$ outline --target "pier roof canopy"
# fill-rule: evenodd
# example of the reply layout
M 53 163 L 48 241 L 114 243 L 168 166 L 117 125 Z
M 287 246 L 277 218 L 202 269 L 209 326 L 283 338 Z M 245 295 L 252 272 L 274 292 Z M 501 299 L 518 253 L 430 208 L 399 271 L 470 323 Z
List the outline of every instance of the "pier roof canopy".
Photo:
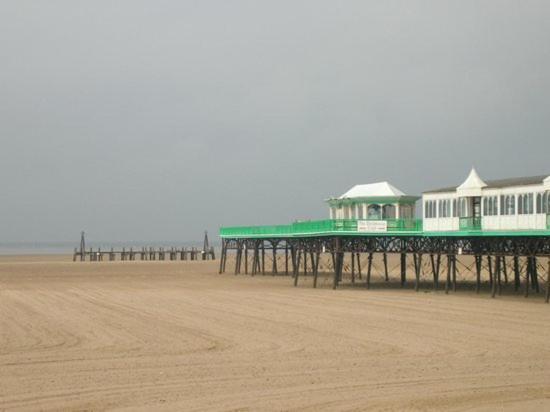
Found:
M 482 189 L 496 189 L 519 186 L 540 185 L 548 186 L 550 188 L 550 175 L 537 175 L 539 176 L 534 176 L 510 178 L 494 180 L 481 181 L 486 184 Z M 460 186 L 451 186 L 422 192 L 427 194 L 432 193 L 444 193 L 457 191 L 462 185 Z M 462 184 L 464 185 L 468 180 L 468 179 Z
M 457 187 L 457 194 L 464 197 L 471 196 L 481 196 L 481 192 L 484 187 L 487 187 L 487 183 L 484 182 L 479 176 L 476 170 L 472 167 L 470 173 L 466 179 L 461 185 Z
M 367 184 L 356 185 L 338 198 L 341 199 L 363 197 L 398 197 L 405 196 L 405 193 L 396 188 L 388 182 L 384 181 L 375 183 Z
M 386 181 L 367 184 L 362 184 L 354 186 L 341 196 L 327 200 L 330 203 L 362 202 L 404 202 L 408 203 L 416 201 L 419 198 L 415 196 L 409 196 Z

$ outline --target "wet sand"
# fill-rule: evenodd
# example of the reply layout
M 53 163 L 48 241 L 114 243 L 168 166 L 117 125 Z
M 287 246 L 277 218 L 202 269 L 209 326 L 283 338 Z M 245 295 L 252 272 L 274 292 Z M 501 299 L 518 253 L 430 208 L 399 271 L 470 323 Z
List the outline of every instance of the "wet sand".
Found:
M 466 410 L 550 410 L 550 307 L 539 297 L 526 299 L 508 294 L 492 300 L 486 291 L 480 295 L 462 290 L 453 295 L 425 290 L 419 293 L 407 289 L 375 287 L 369 292 L 360 287 L 330 290 L 331 277 L 322 275 L 319 289 L 311 289 L 311 278 L 302 278 L 297 289 L 286 277 L 217 275 L 217 262 L 131 262 L 73 263 L 70 257 L 0 257 L 0 410 L 100 410 L 104 409 L 159 410 Z

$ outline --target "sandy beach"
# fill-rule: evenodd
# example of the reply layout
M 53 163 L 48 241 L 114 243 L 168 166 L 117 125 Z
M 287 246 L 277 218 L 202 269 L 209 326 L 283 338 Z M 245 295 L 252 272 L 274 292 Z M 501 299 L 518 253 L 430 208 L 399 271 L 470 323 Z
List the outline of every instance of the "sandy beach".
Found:
M 450 293 L 379 287 L 368 291 L 356 286 L 330 290 L 330 277 L 322 276 L 319 289 L 311 289 L 311 278 L 302 280 L 296 289 L 287 277 L 217 275 L 217 262 L 72 262 L 68 256 L 0 257 L 0 410 L 255 410 L 546 410 L 550 408 L 550 307 L 539 297 L 525 298 L 508 294 L 492 299 L 487 292 L 478 295 L 466 290 Z

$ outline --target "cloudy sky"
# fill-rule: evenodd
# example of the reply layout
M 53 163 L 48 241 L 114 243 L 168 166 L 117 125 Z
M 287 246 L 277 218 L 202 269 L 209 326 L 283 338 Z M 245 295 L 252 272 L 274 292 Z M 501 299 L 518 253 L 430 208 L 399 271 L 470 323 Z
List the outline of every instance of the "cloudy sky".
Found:
M 82 228 L 95 240 L 200 240 L 204 228 L 215 233 L 220 225 L 285 223 L 297 219 L 326 217 L 325 198 L 343 193 L 353 184 L 387 180 L 408 193 L 462 182 L 473 164 L 484 179 L 550 173 L 550 1 L 363 1 L 235 1 L 147 1 L 3 0 L 0 9 L 0 241 L 44 241 L 77 239 Z

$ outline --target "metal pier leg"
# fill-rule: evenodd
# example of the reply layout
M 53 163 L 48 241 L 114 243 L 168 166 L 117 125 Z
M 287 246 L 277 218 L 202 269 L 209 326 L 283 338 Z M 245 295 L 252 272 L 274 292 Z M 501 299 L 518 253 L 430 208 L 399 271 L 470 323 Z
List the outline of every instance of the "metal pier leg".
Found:
M 337 237 L 334 240 L 334 251 L 333 256 L 334 268 L 334 272 L 333 289 L 336 289 L 338 285 L 339 278 L 340 260 L 340 239 L 341 238 Z
M 288 256 L 288 245 L 286 241 L 285 242 L 285 275 L 289 276 L 288 275 L 289 273 Z
M 248 274 L 248 247 L 246 243 L 244 245 L 244 273 L 247 274 Z
M 255 241 L 254 245 L 254 249 L 252 259 L 252 275 L 256 275 L 256 274 L 260 273 L 260 246 L 259 241 Z
M 515 255 L 513 259 L 514 271 L 514 289 L 517 293 L 520 287 L 520 271 L 519 260 L 519 256 Z
M 452 259 L 451 255 L 447 255 L 447 274 L 445 286 L 445 293 L 448 294 L 449 292 L 451 281 L 452 261 Z
M 360 280 L 362 280 L 362 271 L 360 257 L 360 253 L 357 253 L 357 259 L 358 275 Z
M 274 276 L 278 274 L 277 263 L 277 255 L 276 257 L 277 249 L 277 245 L 275 244 L 273 244 L 273 254 L 272 275 Z
M 388 267 L 387 258 L 387 254 L 385 251 L 383 254 L 383 262 L 384 266 L 385 280 L 387 283 L 389 280 Z
M 546 293 L 546 297 L 545 299 L 546 303 L 549 303 L 550 299 L 550 258 L 548 258 L 548 263 L 547 276 Z
M 315 259 L 312 258 L 313 262 L 314 260 L 313 267 L 313 278 L 314 276 L 313 283 L 313 287 L 316 288 L 317 286 L 318 274 L 318 270 L 320 254 L 319 252 L 316 252 L 315 257 Z
M 401 253 L 401 287 L 405 287 L 404 286 L 406 282 L 406 253 Z
M 415 287 L 415 291 L 418 291 L 419 289 L 420 277 L 422 265 L 422 255 L 420 252 L 415 258 L 415 268 L 416 276 Z
M 492 287 L 492 292 L 491 297 L 494 298 L 496 294 L 497 290 L 497 285 L 499 284 L 500 278 L 500 256 L 496 256 L 495 260 L 495 264 L 494 279 Z
M 219 274 L 222 274 L 223 264 L 224 255 L 225 251 L 225 245 L 226 241 L 224 240 L 222 240 L 221 258 L 220 261 L 219 270 Z
M 261 263 L 262 275 L 265 275 L 265 242 L 262 241 L 262 246 Z
M 491 288 L 492 288 L 493 284 L 493 272 L 492 263 L 492 259 L 490 255 L 488 255 L 487 258 L 488 268 L 489 276 L 489 280 Z
M 531 276 L 531 257 L 527 257 L 527 272 L 525 275 L 525 297 L 528 297 L 529 295 L 529 279 Z
M 367 271 L 366 288 L 369 289 L 370 289 L 370 282 L 372 269 L 373 253 L 374 252 L 369 252 L 368 259 Z
M 301 254 L 302 254 L 300 250 L 297 251 L 296 264 L 294 270 L 294 286 L 297 286 L 298 282 L 300 266 Z
M 236 276 L 239 272 L 239 267 L 240 249 L 241 245 L 237 245 L 237 248 L 235 260 L 235 269 L 234 273 Z
M 534 255 L 532 258 L 533 263 L 532 264 L 532 281 L 533 287 L 537 293 L 541 292 L 540 291 L 538 279 L 538 274 L 537 259 Z
M 453 292 L 456 292 L 457 288 L 457 282 L 456 278 L 457 274 L 457 267 L 456 263 L 457 259 L 456 255 L 452 255 L 452 274 L 453 288 Z
M 351 283 L 355 283 L 355 253 L 353 252 L 351 252 Z
M 504 277 L 504 281 L 505 285 L 508 285 L 508 274 L 506 258 L 505 256 L 502 256 L 502 266 Z
M 481 275 L 482 262 L 482 258 L 479 254 L 475 256 L 476 276 L 476 293 L 479 293 L 480 289 Z

